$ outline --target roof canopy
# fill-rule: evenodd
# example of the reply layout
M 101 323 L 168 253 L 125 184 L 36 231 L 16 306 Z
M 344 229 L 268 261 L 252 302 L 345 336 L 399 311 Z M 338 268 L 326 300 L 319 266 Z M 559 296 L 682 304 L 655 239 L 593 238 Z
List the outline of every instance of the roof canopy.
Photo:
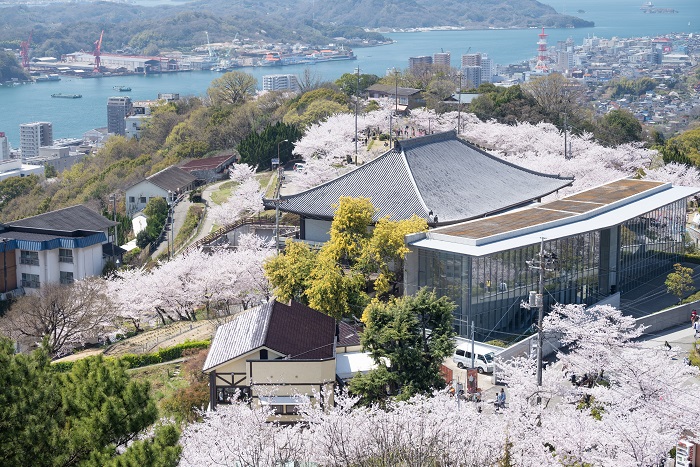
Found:
M 6 223 L 6 225 L 12 228 L 25 228 L 47 230 L 53 232 L 57 231 L 66 232 L 74 232 L 79 230 L 92 231 L 103 231 L 117 224 L 83 205 L 76 205 L 70 207 Z
M 387 216 L 393 220 L 407 219 L 414 215 L 429 219 L 429 223 L 442 225 L 455 223 L 501 212 L 533 202 L 572 183 L 573 179 L 531 171 L 502 160 L 458 138 L 453 131 L 401 141 L 396 147 L 374 160 L 329 182 L 303 192 L 282 197 L 281 210 L 319 219 L 333 219 L 334 206 L 341 196 L 362 197 L 370 198 L 376 209 L 375 220 Z
M 291 360 L 316 360 L 334 357 L 335 327 L 335 319 L 292 300 L 289 306 L 274 300 L 258 307 L 241 313 L 232 320 L 218 328 L 206 360 L 203 370 L 207 371 L 221 364 L 237 358 L 258 348 L 266 347 L 284 355 Z

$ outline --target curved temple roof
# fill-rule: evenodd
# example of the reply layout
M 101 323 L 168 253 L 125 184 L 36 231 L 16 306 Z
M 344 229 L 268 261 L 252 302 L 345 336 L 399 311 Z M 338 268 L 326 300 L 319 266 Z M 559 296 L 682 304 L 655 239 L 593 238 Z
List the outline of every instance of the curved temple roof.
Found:
M 369 197 L 376 208 L 375 220 L 387 216 L 394 220 L 409 218 L 414 214 L 427 219 L 431 210 L 440 225 L 450 224 L 504 211 L 517 206 L 522 206 L 571 184 L 573 179 L 531 171 L 502 160 L 458 138 L 453 131 L 401 141 L 394 148 L 372 161 L 331 181 L 303 192 L 281 197 L 280 209 L 312 218 L 333 219 L 334 207 L 340 196 Z

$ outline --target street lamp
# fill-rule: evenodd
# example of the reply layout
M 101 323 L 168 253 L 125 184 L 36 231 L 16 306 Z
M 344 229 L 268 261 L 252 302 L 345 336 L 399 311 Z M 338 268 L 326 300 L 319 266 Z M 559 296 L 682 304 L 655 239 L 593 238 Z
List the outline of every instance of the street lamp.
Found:
M 355 100 L 355 164 L 358 165 L 358 106 L 359 98 L 360 76 L 360 69 L 358 66 L 355 70 L 357 77 L 357 84 Z
M 398 77 L 399 71 L 395 68 L 393 68 L 393 72 L 395 76 L 395 113 L 398 114 Z
M 277 194 L 275 202 L 276 213 L 275 214 L 275 226 L 276 248 L 278 255 L 280 250 L 279 243 L 279 207 L 281 200 L 281 189 L 283 173 L 283 168 L 280 157 L 280 146 L 282 142 L 289 142 L 285 139 L 278 142 L 277 146 L 278 164 L 278 169 Z

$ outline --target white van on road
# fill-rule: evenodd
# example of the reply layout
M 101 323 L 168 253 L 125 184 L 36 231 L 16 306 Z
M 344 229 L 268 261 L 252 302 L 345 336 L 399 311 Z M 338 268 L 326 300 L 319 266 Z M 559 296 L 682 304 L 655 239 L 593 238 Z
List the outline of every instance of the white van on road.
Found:
M 474 350 L 474 365 L 479 373 L 493 373 L 493 360 L 496 354 L 504 349 L 499 347 L 478 342 L 475 342 L 473 346 Z M 453 361 L 460 369 L 472 367 L 472 343 L 462 341 L 456 348 L 453 357 Z

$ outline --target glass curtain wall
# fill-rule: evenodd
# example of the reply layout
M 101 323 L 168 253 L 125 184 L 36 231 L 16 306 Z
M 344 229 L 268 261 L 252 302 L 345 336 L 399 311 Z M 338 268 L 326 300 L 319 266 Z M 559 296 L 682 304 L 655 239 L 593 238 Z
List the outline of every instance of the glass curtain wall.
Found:
M 538 264 L 540 245 L 536 244 L 481 257 L 477 257 L 419 249 L 419 286 L 433 287 L 440 296 L 449 296 L 458 306 L 455 312 L 455 330 L 462 335 L 469 335 L 470 324 L 473 320 L 477 337 L 481 339 L 493 339 L 513 333 L 521 333 L 532 325 L 536 311 L 521 308 L 521 303 L 528 300 L 529 292 L 538 290 L 539 275 Z M 555 267 L 544 273 L 544 299 L 546 309 L 554 302 L 592 304 L 601 298 L 599 289 L 600 237 L 597 231 L 545 242 L 545 250 L 556 258 Z
M 686 213 L 686 200 L 680 200 L 635 218 L 626 221 L 620 225 L 620 274 L 619 285 L 621 293 L 627 292 L 662 274 L 670 272 L 674 263 L 678 262 L 684 249 L 683 235 L 685 231 Z

